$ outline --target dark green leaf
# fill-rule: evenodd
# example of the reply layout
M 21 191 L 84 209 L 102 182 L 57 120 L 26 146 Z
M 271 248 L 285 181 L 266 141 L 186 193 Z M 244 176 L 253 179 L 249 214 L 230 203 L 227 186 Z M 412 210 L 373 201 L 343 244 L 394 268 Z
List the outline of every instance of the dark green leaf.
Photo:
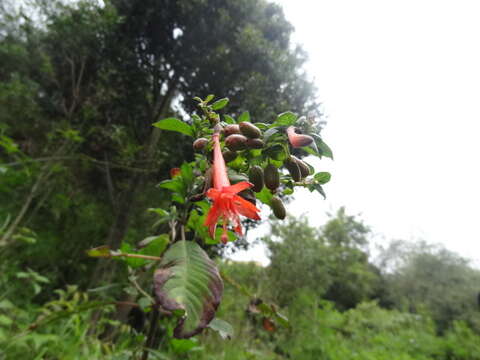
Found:
M 227 105 L 229 101 L 229 99 L 227 98 L 223 98 L 214 102 L 211 106 L 213 110 L 217 110 L 221 109 Z
M 186 123 L 176 118 L 166 118 L 155 123 L 152 125 L 163 130 L 173 131 L 177 132 L 193 137 L 194 135 L 192 127 Z
M 185 314 L 179 321 L 174 333 L 175 338 L 188 338 L 201 332 L 212 320 L 220 302 L 223 291 L 223 282 L 215 264 L 201 248 L 194 241 L 177 241 L 164 254 L 159 268 L 154 272 L 154 286 L 156 298 L 160 306 L 167 311 L 185 310 Z

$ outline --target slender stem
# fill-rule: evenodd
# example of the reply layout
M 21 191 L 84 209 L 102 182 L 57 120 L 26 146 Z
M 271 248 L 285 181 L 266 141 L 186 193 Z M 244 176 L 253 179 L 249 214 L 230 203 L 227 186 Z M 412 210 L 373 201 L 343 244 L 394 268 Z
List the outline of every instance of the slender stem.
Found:
M 150 326 L 148 335 L 146 341 L 144 352 L 143 352 L 141 360 L 148 360 L 149 355 L 150 351 L 149 350 L 153 345 L 155 340 L 155 336 L 157 331 L 159 315 L 158 307 L 154 307 L 152 310 L 150 318 Z
M 144 296 L 149 299 L 152 304 L 154 303 L 154 299 L 147 293 L 143 290 L 137 282 L 134 276 L 129 276 L 129 280 L 140 293 Z
M 234 287 L 243 294 L 248 297 L 253 297 L 253 296 L 245 287 L 241 285 L 233 279 L 227 275 L 222 271 L 220 271 L 220 274 L 223 279 L 224 280 Z
M 147 255 L 135 254 L 124 253 L 121 253 L 117 254 L 111 254 L 111 257 L 121 257 L 138 258 L 150 260 L 159 261 L 161 260 L 161 257 Z

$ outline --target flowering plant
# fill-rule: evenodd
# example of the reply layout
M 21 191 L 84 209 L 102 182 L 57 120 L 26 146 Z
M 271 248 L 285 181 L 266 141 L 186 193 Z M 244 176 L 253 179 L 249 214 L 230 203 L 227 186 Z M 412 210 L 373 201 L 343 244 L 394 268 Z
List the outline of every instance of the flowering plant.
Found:
M 153 296 L 142 302 L 146 311 L 161 312 L 178 320 L 173 335 L 178 338 L 187 338 L 197 334 L 207 327 L 219 331 L 221 335 L 230 334 L 229 326 L 225 321 L 215 318 L 215 313 L 220 303 L 223 291 L 223 280 L 227 281 L 247 295 L 252 296 L 234 281 L 221 274 L 206 252 L 210 246 L 222 246 L 243 235 L 241 216 L 255 222 L 266 216 L 260 212 L 269 206 L 274 216 L 280 219 L 286 218 L 285 198 L 294 192 L 295 187 L 305 187 L 324 196 L 323 185 L 331 179 L 328 172 L 316 172 L 312 166 L 300 158 L 308 154 L 320 157 L 332 157 L 331 151 L 319 135 L 320 127 L 312 118 L 299 117 L 291 112 L 283 113 L 269 123 L 253 122 L 248 112 L 241 113 L 236 120 L 230 115 L 218 113 L 229 103 L 225 97 L 212 103 L 214 96 L 210 95 L 205 99 L 196 98 L 201 113 L 192 115 L 189 123 L 175 118 L 163 119 L 154 124 L 158 131 L 173 131 L 193 138 L 194 160 L 171 170 L 169 179 L 160 183 L 159 187 L 170 192 L 171 200 L 170 208 L 149 209 L 159 216 L 155 228 L 164 230 L 167 223 L 168 231 L 143 240 L 137 250 L 124 245 L 119 249 L 100 247 L 89 251 L 89 256 L 122 258 L 132 269 L 143 268 L 149 270 L 153 278 Z M 276 308 L 257 299 L 252 303 L 272 327 L 276 323 L 289 327 L 288 321 Z M 156 267 L 151 266 L 151 260 L 158 262 Z

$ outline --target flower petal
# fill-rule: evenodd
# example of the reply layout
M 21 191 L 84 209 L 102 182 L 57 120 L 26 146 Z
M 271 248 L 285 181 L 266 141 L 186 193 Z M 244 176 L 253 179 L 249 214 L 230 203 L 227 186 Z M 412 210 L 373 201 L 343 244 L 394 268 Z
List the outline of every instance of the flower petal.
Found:
M 206 196 L 213 200 L 216 200 L 220 195 L 220 191 L 214 188 L 211 188 L 207 191 Z
M 234 200 L 233 202 L 235 210 L 239 214 L 255 220 L 259 220 L 261 219 L 257 212 L 261 211 L 254 205 L 248 201 L 244 199 L 239 196 L 234 196 Z
M 236 184 L 232 185 L 228 187 L 223 188 L 222 191 L 234 194 L 236 194 L 242 191 L 251 187 L 253 187 L 253 184 L 249 182 L 245 181 L 243 181 Z
M 222 212 L 220 206 L 218 206 L 218 204 L 214 202 L 207 215 L 204 225 L 208 227 L 209 229 L 210 234 L 212 238 L 215 238 L 215 230 L 217 225 L 218 219 L 221 216 Z

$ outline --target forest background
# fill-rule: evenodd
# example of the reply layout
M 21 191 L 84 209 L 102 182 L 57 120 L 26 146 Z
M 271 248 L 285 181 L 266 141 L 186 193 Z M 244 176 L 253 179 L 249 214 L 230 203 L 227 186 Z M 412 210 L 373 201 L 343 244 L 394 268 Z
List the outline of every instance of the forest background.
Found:
M 141 357 L 148 330 L 136 282 L 131 276 L 129 263 L 87 258 L 86 250 L 106 243 L 114 249 L 126 246 L 134 247 L 143 239 L 162 229 L 149 209 L 169 206 L 166 191 L 155 186 L 169 177 L 169 170 L 194 157 L 190 141 L 180 134 L 165 133 L 151 124 L 172 115 L 190 121 L 188 114 L 196 112 L 193 96 L 213 94 L 231 99 L 227 112 L 236 117 L 248 110 L 250 118 L 269 124 L 285 110 L 322 119 L 315 87 L 303 69 L 307 54 L 291 43 L 292 28 L 278 5 L 254 0 L 228 1 L 141 1 L 113 0 L 102 3 L 92 2 L 35 1 L 21 11 L 14 2 L 2 2 L 0 10 L 0 226 L 0 359 L 127 359 Z M 224 339 L 210 328 L 192 339 L 173 339 L 171 319 L 163 318 L 157 346 L 148 353 L 153 359 L 480 359 L 480 320 L 478 300 L 480 272 L 465 259 L 439 246 L 394 240 L 373 259 L 370 255 L 371 230 L 367 225 L 341 208 L 324 224 L 310 224 L 291 215 L 285 221 L 271 221 L 271 231 L 261 240 L 268 249 L 270 263 L 266 268 L 254 263 L 236 263 L 226 259 L 221 244 L 209 250 L 231 282 L 227 283 L 219 316 L 232 325 L 233 334 Z M 289 319 L 288 327 L 266 318 L 254 307 L 258 298 L 275 304 Z M 115 301 L 134 302 L 140 305 L 122 313 Z M 99 316 L 96 307 L 99 302 L 109 302 Z M 239 239 L 234 248 L 247 248 L 247 242 Z

